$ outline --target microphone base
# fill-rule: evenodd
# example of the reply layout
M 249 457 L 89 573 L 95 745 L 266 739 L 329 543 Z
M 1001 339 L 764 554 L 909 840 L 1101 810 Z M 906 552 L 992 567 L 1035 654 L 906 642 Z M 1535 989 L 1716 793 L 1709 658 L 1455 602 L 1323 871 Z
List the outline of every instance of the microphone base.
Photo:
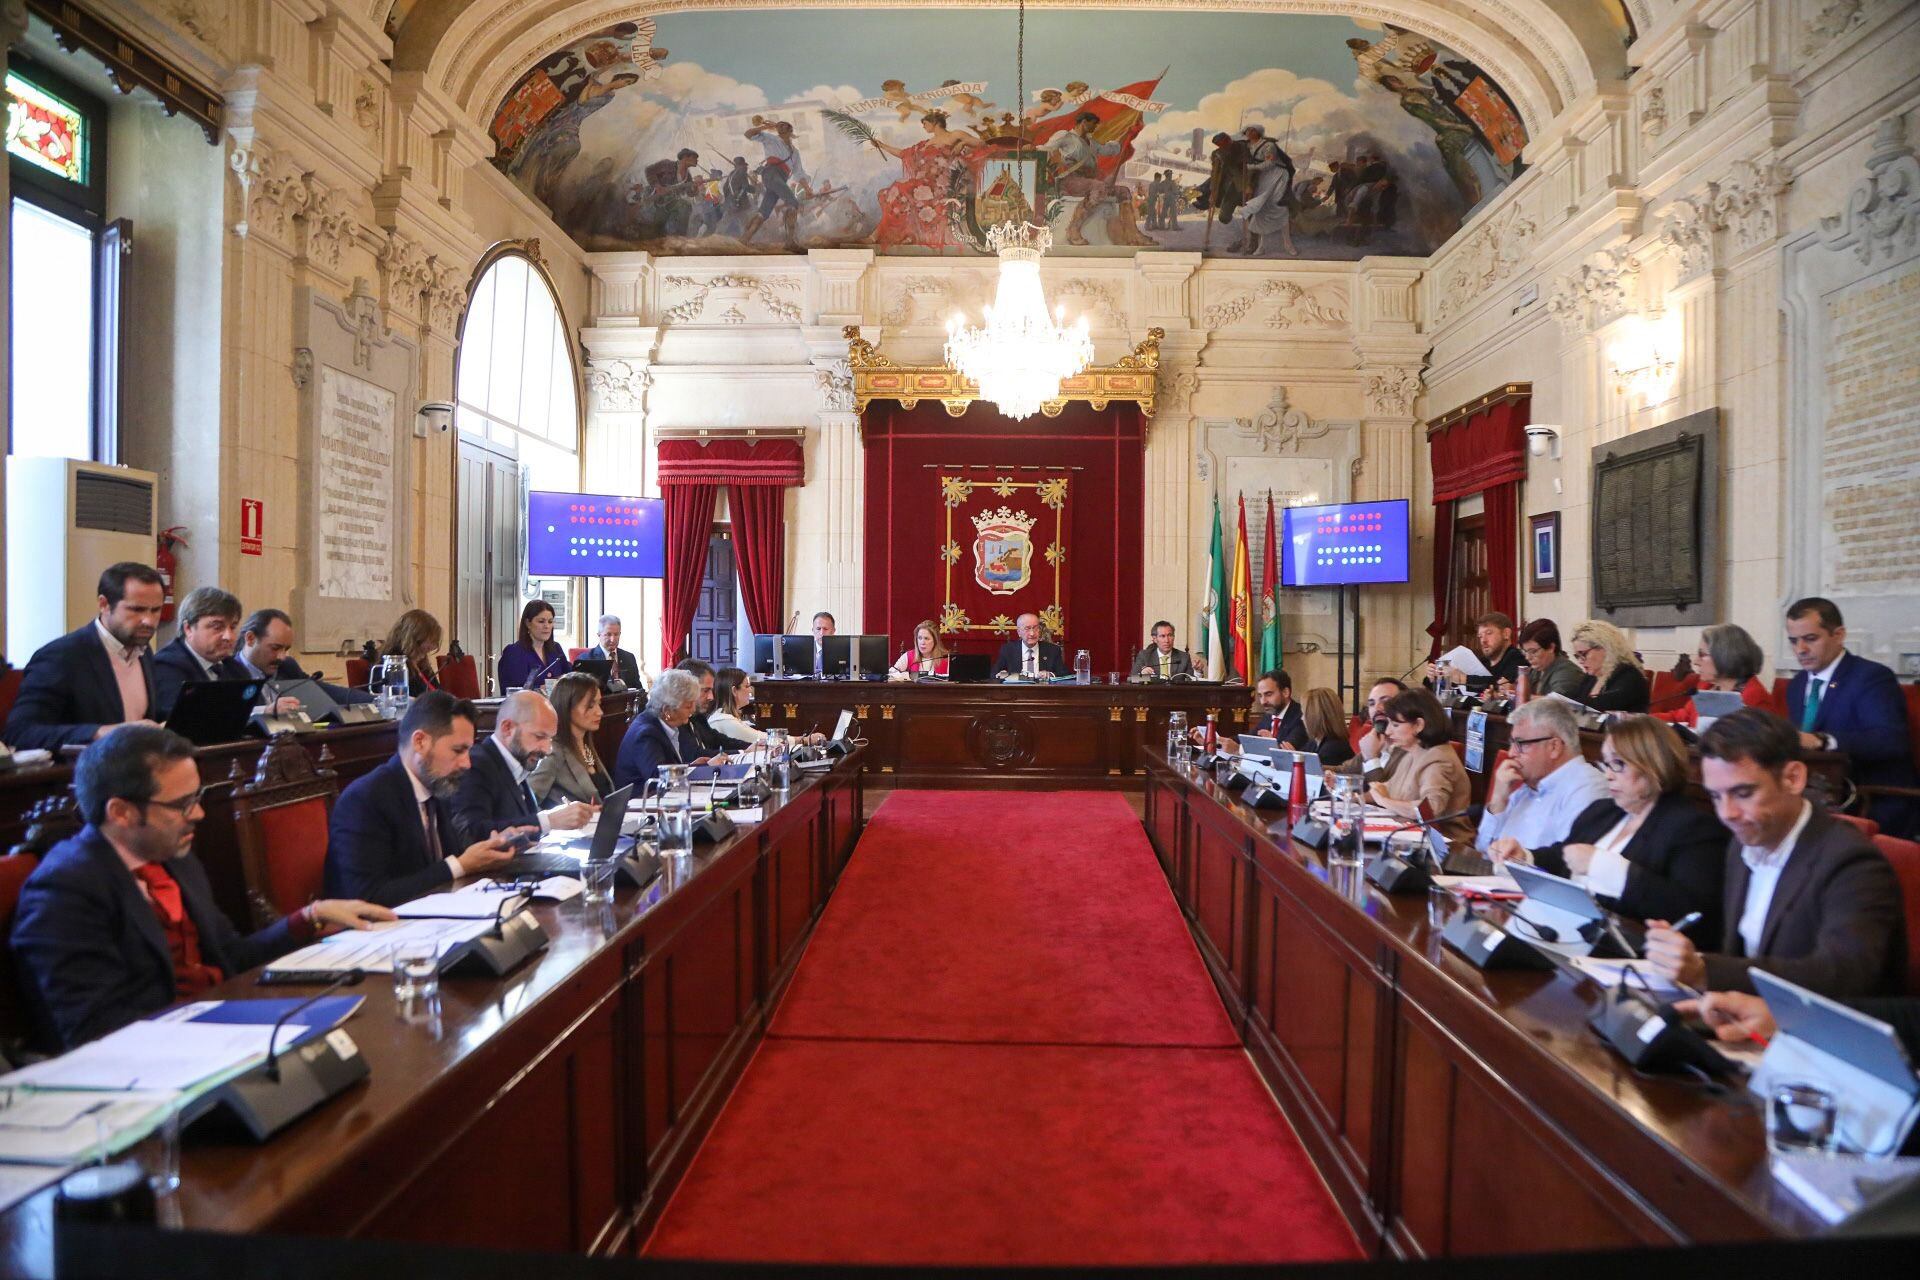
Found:
M 370 1076 L 368 1063 L 344 1028 L 336 1028 L 279 1053 L 276 1062 L 278 1079 L 271 1078 L 264 1063 L 227 1082 L 212 1092 L 196 1111 L 210 1124 L 246 1134 L 252 1141 L 262 1144 L 301 1117 Z
M 1522 969 L 1548 971 L 1556 968 L 1552 958 L 1525 941 L 1487 920 L 1470 915 L 1453 920 L 1443 930 L 1442 941 L 1478 969 Z
M 1372 859 L 1365 871 L 1367 881 L 1389 895 L 1410 895 L 1427 893 L 1433 883 L 1430 873 L 1424 868 L 1397 856 L 1382 854 Z
M 503 976 L 524 961 L 546 947 L 549 938 L 533 915 L 524 910 L 504 921 L 497 938 L 491 931 L 466 944 L 462 954 L 443 971 L 450 976 Z
M 1647 1071 L 1680 1071 L 1692 1066 L 1718 1079 L 1737 1074 L 1733 1063 L 1685 1025 L 1680 1017 L 1635 991 L 1610 990 L 1601 1009 L 1589 1019 L 1588 1025 L 1634 1068 Z
M 1303 816 L 1291 826 L 1290 835 L 1293 840 L 1315 849 L 1324 849 L 1328 844 L 1331 834 L 1329 824 L 1313 818 Z
M 347 725 L 380 722 L 383 718 L 376 707 L 362 704 L 340 707 L 337 713 L 330 713 L 328 718 L 342 725 Z

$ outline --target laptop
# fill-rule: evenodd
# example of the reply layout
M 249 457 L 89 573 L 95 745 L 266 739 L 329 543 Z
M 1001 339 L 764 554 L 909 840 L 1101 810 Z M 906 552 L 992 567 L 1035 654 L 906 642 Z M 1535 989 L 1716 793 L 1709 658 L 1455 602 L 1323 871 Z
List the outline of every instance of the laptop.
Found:
M 1920 1080 L 1897 1033 L 1888 1024 L 1756 967 L 1748 971 L 1758 994 L 1763 997 L 1778 1029 L 1748 1084 L 1751 1091 L 1765 1100 L 1784 1082 L 1808 1082 L 1826 1090 L 1837 1101 L 1836 1134 L 1839 1151 L 1888 1153 L 1901 1149 L 1912 1130 L 1920 1098 Z
M 1283 764 L 1290 769 L 1290 762 L 1281 762 L 1280 757 L 1286 754 L 1287 750 L 1274 738 L 1251 734 L 1239 734 L 1236 739 L 1243 755 L 1251 759 L 1262 759 L 1277 766 Z
M 545 877 L 554 875 L 581 876 L 585 860 L 602 861 L 613 857 L 634 785 L 630 784 L 611 793 L 603 801 L 588 851 L 584 856 L 569 852 L 526 852 L 516 855 L 497 875 L 504 878 Z
M 573 671 L 589 674 L 595 679 L 603 690 L 607 689 L 613 677 L 613 660 L 605 657 L 595 658 L 583 657 L 573 663 Z
M 948 680 L 954 683 L 980 683 L 990 681 L 992 677 L 992 659 L 982 654 L 956 654 L 951 655 L 948 660 Z
M 237 741 L 246 737 L 248 725 L 259 703 L 263 680 L 198 680 L 184 684 L 165 726 L 199 747 Z

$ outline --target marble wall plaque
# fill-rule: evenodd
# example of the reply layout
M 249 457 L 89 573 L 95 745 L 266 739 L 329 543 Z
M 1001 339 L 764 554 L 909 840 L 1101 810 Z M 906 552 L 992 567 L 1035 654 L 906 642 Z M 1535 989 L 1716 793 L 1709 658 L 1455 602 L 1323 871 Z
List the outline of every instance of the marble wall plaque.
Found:
M 390 598 L 394 593 L 392 557 L 393 513 L 390 497 L 392 472 L 396 461 L 392 426 L 396 404 L 396 394 L 329 365 L 320 369 L 316 430 L 318 487 L 314 532 L 320 555 L 321 575 L 315 589 L 321 597 L 344 600 Z
M 1822 554 L 1822 578 L 1830 590 L 1843 594 L 1912 590 L 1920 562 L 1920 523 L 1913 511 L 1913 496 L 1920 481 L 1920 379 L 1920 261 L 1889 274 L 1842 289 L 1826 298 L 1828 346 L 1823 366 L 1829 401 L 1820 466 L 1821 501 L 1828 531 Z

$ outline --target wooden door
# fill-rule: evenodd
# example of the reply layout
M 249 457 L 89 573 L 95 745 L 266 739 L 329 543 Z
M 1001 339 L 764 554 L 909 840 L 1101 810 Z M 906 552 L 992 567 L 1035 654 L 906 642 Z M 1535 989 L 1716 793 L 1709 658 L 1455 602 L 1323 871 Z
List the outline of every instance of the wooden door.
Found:
M 689 637 L 688 654 L 718 668 L 735 665 L 738 606 L 734 552 L 729 532 L 718 532 L 711 536 L 705 573 L 702 580 L 699 603 Z
M 1449 595 L 1447 647 L 1463 644 L 1476 649 L 1475 625 L 1478 618 L 1491 609 L 1486 520 L 1485 515 L 1475 515 L 1456 520 L 1453 538 L 1453 563 Z

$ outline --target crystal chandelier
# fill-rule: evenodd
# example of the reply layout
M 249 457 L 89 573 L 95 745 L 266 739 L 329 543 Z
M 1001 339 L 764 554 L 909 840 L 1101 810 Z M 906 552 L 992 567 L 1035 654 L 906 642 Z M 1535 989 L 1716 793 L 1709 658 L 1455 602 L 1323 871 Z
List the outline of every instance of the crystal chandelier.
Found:
M 1091 365 L 1093 349 L 1085 316 L 1070 328 L 1064 324 L 1064 307 L 1049 315 L 1038 264 L 1051 245 L 1051 232 L 1044 226 L 1011 219 L 987 231 L 988 246 L 999 256 L 1000 264 L 994 303 L 984 309 L 984 324 L 969 327 L 957 312 L 949 321 L 945 360 L 979 388 L 981 395 L 1010 419 L 1024 419 L 1058 396 L 1061 382 Z M 1024 104 L 1024 0 L 1020 0 L 1016 104 Z M 1025 120 L 1016 125 L 1016 165 L 1024 165 Z
M 1011 419 L 1022 420 L 1041 408 L 1043 402 L 1057 398 L 1062 381 L 1088 367 L 1094 355 L 1086 317 L 1067 327 L 1063 307 L 1048 315 L 1038 264 L 1051 243 L 1051 232 L 1043 226 L 1010 221 L 988 230 L 988 243 L 1001 259 L 994 303 L 985 308 L 983 325 L 968 327 L 957 313 L 949 322 L 945 356 L 947 362 L 979 387 L 981 395 Z

